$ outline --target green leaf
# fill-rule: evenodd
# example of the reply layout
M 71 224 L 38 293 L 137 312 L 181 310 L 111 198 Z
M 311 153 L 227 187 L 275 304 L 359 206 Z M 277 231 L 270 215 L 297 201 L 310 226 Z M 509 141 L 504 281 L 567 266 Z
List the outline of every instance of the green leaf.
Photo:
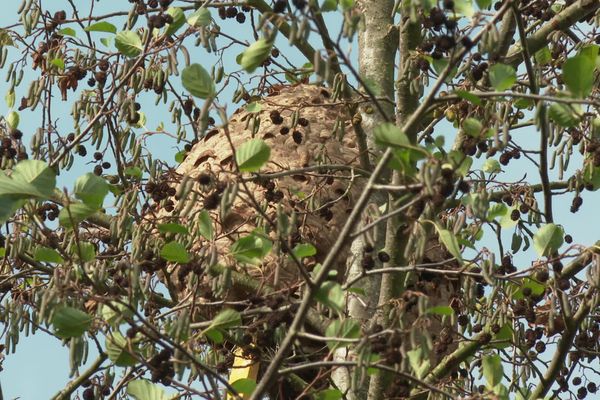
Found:
M 64 260 L 60 254 L 55 250 L 51 248 L 45 247 L 38 247 L 35 251 L 34 256 L 34 260 L 39 262 L 60 263 L 64 262 Z
M 61 338 L 65 338 L 78 337 L 88 330 L 92 323 L 93 318 L 85 312 L 75 308 L 66 306 L 63 306 L 55 310 L 52 319 L 52 325 L 54 326 L 56 335 Z
M 325 281 L 317 291 L 315 296 L 317 300 L 326 306 L 331 308 L 336 311 L 342 312 L 344 307 L 345 302 L 345 298 L 344 293 L 339 283 L 332 281 Z
M 0 223 L 3 223 L 13 216 L 16 211 L 26 203 L 26 200 L 19 196 L 9 195 L 0 195 Z
M 251 73 L 267 59 L 270 55 L 273 44 L 274 42 L 264 39 L 260 39 L 248 47 L 242 54 L 241 58 L 240 63 L 243 69 L 247 72 Z
M 501 172 L 501 165 L 498 160 L 496 160 L 492 158 L 488 158 L 484 163 L 482 170 L 487 173 L 497 173 Z
M 471 118 L 466 118 L 463 122 L 463 123 L 462 127 L 466 134 L 472 137 L 478 138 L 480 135 L 483 129 L 483 127 L 482 123 L 478 120 L 470 117 Z
M 458 242 L 457 238 L 451 231 L 441 228 L 439 225 L 435 224 L 437 230 L 439 235 L 440 239 L 449 252 L 462 264 L 463 262 L 462 256 Z
M 201 7 L 188 17 L 187 21 L 191 26 L 198 27 L 205 27 L 209 25 L 212 20 L 210 10 L 203 7 Z
M 241 238 L 234 242 L 231 248 L 231 253 L 234 258 L 242 263 L 255 264 L 260 264 L 261 260 L 272 250 L 272 242 L 266 237 L 257 233 L 253 233 Z
M 64 70 L 65 66 L 64 60 L 60 58 L 55 58 L 50 61 L 50 63 L 53 65 L 62 70 Z
M 199 218 L 200 225 L 199 226 L 199 231 L 202 236 L 209 241 L 213 240 L 214 234 L 212 223 L 212 221 L 208 212 L 208 211 L 203 209 L 200 213 Z
M 0 171 L 0 195 L 10 195 L 16 198 L 30 198 L 34 197 L 44 199 L 51 198 L 56 184 L 56 173 L 45 162 L 37 160 L 23 160 L 16 165 L 10 178 Z
M 19 124 L 20 120 L 19 114 L 15 111 L 10 111 L 6 117 L 6 121 L 8 125 L 9 128 L 13 129 L 17 129 Z
M 461 98 L 470 102 L 473 104 L 478 106 L 482 104 L 482 103 L 481 99 L 477 96 L 467 91 L 461 90 L 457 90 L 456 89 L 455 94 Z
M 487 355 L 483 357 L 482 362 L 483 374 L 487 383 L 488 388 L 492 388 L 499 384 L 503 377 L 503 372 L 502 361 L 499 355 Z
M 102 207 L 104 199 L 109 191 L 109 185 L 104 178 L 99 177 L 92 173 L 88 173 L 76 179 L 74 190 L 75 196 L 85 204 L 91 208 L 95 208 L 98 209 Z
M 518 221 L 516 221 L 512 220 L 511 215 L 512 211 L 516 209 L 517 209 L 517 207 L 513 207 L 509 208 L 507 206 L 506 211 L 499 221 L 500 224 L 503 229 L 508 229 L 513 227 L 517 225 Z
M 328 337 L 333 337 L 347 339 L 352 339 L 359 338 L 361 333 L 360 324 L 356 320 L 350 319 L 344 319 L 342 322 L 338 319 L 334 319 L 329 325 L 326 329 L 325 335 Z M 332 351 L 340 347 L 348 347 L 350 343 L 333 340 L 327 341 L 327 345 Z
M 141 54 L 143 50 L 143 45 L 141 39 L 137 33 L 132 31 L 126 30 L 118 33 L 115 38 L 115 45 L 118 50 L 124 55 L 128 57 L 135 57 Z
M 449 64 L 449 60 L 446 58 L 442 58 L 438 59 L 432 59 L 431 64 L 433 68 L 437 75 L 441 75 L 445 70 Z M 448 74 L 447 78 L 444 81 L 448 83 L 452 81 L 456 75 L 458 71 L 457 67 L 452 67 Z
M 166 13 L 172 17 L 173 21 L 172 23 L 166 25 L 165 30 L 165 35 L 170 35 L 174 34 L 178 30 L 185 24 L 186 20 L 184 13 L 181 8 L 177 7 L 169 7 L 166 12 Z
M 424 357 L 423 352 L 423 348 L 417 347 L 412 350 L 408 351 L 407 354 L 411 368 L 413 369 L 418 379 L 422 378 L 429 369 L 430 365 L 430 361 Z
M 330 389 L 322 390 L 316 393 L 315 396 L 315 400 L 339 400 L 343 398 L 343 394 L 340 390 L 331 388 Z
M 123 170 L 125 171 L 123 171 L 126 176 L 130 176 L 137 179 L 141 179 L 143 175 L 143 172 L 140 167 L 134 166 L 130 167 L 128 167 Z
M 128 341 L 120 332 L 116 331 L 106 336 L 105 342 L 106 352 L 110 360 L 117 366 L 125 367 L 128 366 L 134 366 L 137 362 L 136 358 L 132 355 L 128 349 Z
M 180 224 L 176 223 L 167 223 L 163 224 L 158 224 L 157 227 L 160 233 L 168 233 L 183 234 L 185 235 L 189 233 L 188 229 L 184 226 Z
M 251 395 L 254 391 L 257 385 L 256 381 L 254 379 L 246 378 L 241 378 L 231 383 L 231 385 L 238 393 L 247 395 Z
M 550 256 L 554 252 L 558 250 L 563 243 L 564 233 L 563 227 L 551 223 L 543 226 L 534 234 L 533 241 L 534 248 L 539 256 Z
M 354 7 L 355 1 L 353 0 L 339 0 L 339 2 L 343 10 L 346 11 Z
M 293 250 L 294 255 L 299 258 L 309 257 L 312 256 L 316 255 L 317 251 L 315 247 L 311 244 L 305 244 L 301 243 L 301 244 L 296 245 Z
M 6 94 L 5 97 L 5 101 L 9 109 L 13 107 L 15 103 L 15 97 L 16 97 L 14 89 L 9 89 Z
M 123 302 L 111 301 L 110 306 L 107 304 L 103 304 L 100 311 L 102 317 L 104 321 L 110 325 L 115 328 L 120 324 L 125 322 L 127 318 L 133 317 L 133 312 L 124 302 L 126 302 L 127 298 L 122 299 Z
M 534 296 L 540 295 L 544 293 L 546 289 L 545 285 L 531 278 L 527 277 L 525 279 L 524 277 L 520 286 L 514 285 L 514 291 L 512 295 L 512 299 L 515 300 L 523 299 L 525 297 L 522 290 L 526 288 L 532 292 L 530 293 Z
M 495 203 L 489 207 L 487 214 L 487 221 L 493 221 L 495 218 L 500 217 L 506 214 L 507 210 L 508 209 L 506 205 L 502 203 Z
M 142 379 L 138 379 L 130 382 L 127 386 L 127 394 L 131 396 L 136 400 L 168 400 L 173 397 L 168 396 L 160 386 L 151 382 L 147 380 Z
M 239 327 L 242 323 L 241 315 L 236 311 L 232 309 L 224 309 L 213 319 L 209 327 L 202 332 L 202 333 L 218 343 L 222 342 L 223 336 L 221 331 L 231 328 Z
M 96 249 L 93 243 L 86 242 L 80 241 L 77 243 L 75 243 L 71 246 L 70 251 L 78 261 L 79 260 L 82 262 L 88 262 L 94 260 L 96 257 Z
M 549 108 L 548 113 L 549 117 L 558 124 L 563 127 L 567 128 L 576 126 L 580 122 L 580 118 L 575 112 L 573 108 L 567 104 L 561 103 L 553 103 Z
M 395 125 L 391 123 L 383 123 L 375 128 L 374 134 L 376 143 L 382 146 L 389 147 L 404 147 L 411 146 L 410 141 L 404 132 L 402 132 L 400 128 Z
M 181 76 L 182 85 L 192 95 L 199 98 L 206 99 L 215 96 L 215 85 L 210 75 L 200 64 L 194 63 L 183 69 Z
M 182 163 L 185 159 L 187 152 L 184 150 L 183 150 L 176 153 L 174 158 L 177 163 Z
M 251 103 L 249 103 L 246 107 L 246 111 L 250 113 L 256 113 L 261 111 L 262 107 L 261 103 L 253 102 Z
M 513 334 L 513 330 L 510 323 L 505 323 L 501 328 L 493 337 L 493 342 L 492 347 L 499 349 L 502 349 L 511 346 L 511 343 Z
M 520 248 L 523 241 L 522 236 L 515 232 L 516 233 L 513 233 L 511 241 L 511 250 L 513 254 L 518 252 Z
M 428 309 L 427 309 L 426 313 L 429 314 L 433 314 L 437 315 L 448 316 L 454 314 L 454 310 L 452 307 L 448 306 L 436 306 Z
M 535 54 L 535 59 L 538 64 L 543 65 L 549 64 L 552 60 L 552 56 L 548 46 L 544 46 L 542 49 L 538 50 Z
M 253 172 L 257 171 L 269 160 L 271 149 L 262 139 L 251 139 L 240 146 L 236 151 L 236 160 L 241 172 Z
M 517 78 L 516 72 L 513 67 L 508 65 L 502 64 L 495 64 L 490 68 L 489 75 L 490 82 L 494 88 L 498 91 L 503 91 L 509 89 L 516 82 Z
M 60 29 L 58 32 L 59 34 L 63 36 L 67 36 L 76 37 L 76 32 L 73 28 L 67 27 L 66 28 Z
M 62 209 L 59 214 L 59 224 L 67 228 L 70 228 L 75 226 L 84 220 L 92 215 L 97 211 L 97 207 L 91 207 L 83 203 L 71 203 Z
M 7 30 L 4 29 L 0 29 L 0 46 L 9 46 L 16 47 L 10 35 Z
M 90 25 L 84 28 L 85 31 L 90 32 L 106 32 L 116 34 L 117 30 L 116 26 L 110 23 L 105 21 L 101 21 Z
M 470 18 L 473 16 L 475 11 L 472 4 L 472 0 L 455 0 L 454 12 L 458 15 L 461 15 Z
M 105 47 L 111 47 L 113 40 L 113 38 L 111 37 L 107 37 L 105 38 L 101 38 L 100 41 Z
M 167 261 L 172 262 L 184 264 L 188 263 L 191 259 L 190 255 L 189 255 L 184 246 L 180 243 L 175 241 L 171 241 L 163 246 L 160 253 L 160 256 Z
M 562 76 L 567 87 L 574 97 L 581 98 L 585 98 L 591 93 L 594 83 L 594 78 L 595 60 L 589 57 L 582 55 L 578 55 L 565 61 L 562 68 L 563 71 Z
M 337 9 L 338 4 L 338 0 L 324 0 L 322 5 L 321 7 L 321 11 L 324 12 L 336 11 Z

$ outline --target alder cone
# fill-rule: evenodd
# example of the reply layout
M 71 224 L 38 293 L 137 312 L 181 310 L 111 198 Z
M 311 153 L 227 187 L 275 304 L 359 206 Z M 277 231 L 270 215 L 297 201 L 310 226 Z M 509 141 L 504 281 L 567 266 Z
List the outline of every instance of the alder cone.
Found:
M 317 171 L 301 172 L 262 181 L 246 180 L 245 185 L 240 184 L 240 177 L 250 178 L 251 174 L 236 173 L 233 151 L 252 138 L 263 139 L 271 150 L 269 162 L 260 169 L 261 174 L 276 173 L 320 165 L 357 166 L 359 155 L 346 105 L 340 101 L 331 101 L 328 90 L 319 86 L 301 84 L 276 88 L 266 97 L 257 102 L 260 111 L 252 113 L 241 107 L 232 115 L 226 127 L 212 130 L 192 148 L 176 171 L 176 175 L 194 182 L 193 189 L 201 194 L 193 205 L 179 204 L 173 213 L 158 211 L 160 222 L 175 221 L 193 226 L 197 223 L 199 213 L 204 209 L 210 212 L 216 239 L 211 250 L 216 252 L 218 262 L 239 272 L 247 273 L 264 284 L 290 287 L 301 280 L 297 267 L 284 252 L 278 250 L 284 247 L 278 240 L 278 233 L 257 213 L 255 204 L 259 204 L 271 221 L 277 221 L 278 208 L 290 218 L 295 214 L 297 222 L 286 242 L 290 248 L 300 243 L 312 244 L 317 250 L 316 256 L 304 260 L 307 268 L 323 260 L 336 239 L 366 181 L 349 170 L 322 169 Z M 264 228 L 274 247 L 260 265 L 242 264 L 231 256 L 231 245 L 240 238 L 248 235 L 258 228 Z M 228 213 L 223 216 L 214 200 L 220 199 L 219 191 L 237 185 L 237 194 Z M 191 250 L 203 251 L 212 244 L 200 237 Z M 293 113 L 297 113 L 299 124 L 292 126 Z M 340 258 L 340 270 L 345 262 L 343 254 Z M 183 214 L 177 213 L 177 209 L 187 211 Z

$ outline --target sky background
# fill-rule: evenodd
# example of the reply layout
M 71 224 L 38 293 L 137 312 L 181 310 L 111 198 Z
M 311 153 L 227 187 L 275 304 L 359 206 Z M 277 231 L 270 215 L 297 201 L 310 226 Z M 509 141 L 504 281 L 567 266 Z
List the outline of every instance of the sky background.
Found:
M 32 400 L 49 398 L 63 388 L 69 380 L 69 349 L 62 346 L 60 341 L 41 333 L 29 337 L 21 336 L 16 353 L 6 355 L 0 375 L 0 381 L 5 399 L 17 399 Z M 589 246 L 598 239 L 600 217 L 596 209 L 599 198 L 598 193 L 585 192 L 583 208 L 576 214 L 569 213 L 572 195 L 563 196 L 555 205 L 555 219 L 565 227 L 566 232 L 572 235 L 575 243 Z M 174 132 L 174 128 L 170 123 L 170 114 L 164 105 L 154 106 L 154 95 L 142 100 L 142 110 L 146 112 L 148 129 L 154 130 L 159 121 L 164 121 L 166 130 Z M 503 174 L 501 178 L 508 181 L 522 179 L 536 183 L 540 180 L 534 167 L 523 157 L 510 163 L 507 174 Z M 171 164 L 178 149 L 172 140 L 153 135 L 147 143 L 154 158 L 166 159 Z M 53 114 L 60 117 L 58 128 L 70 129 L 72 123 L 70 112 L 72 101 L 63 102 L 56 100 L 53 104 Z M 33 112 L 27 111 L 21 113 L 21 129 L 29 139 L 39 123 L 41 106 Z M 0 27 L 14 24 L 18 17 L 16 13 L 20 1 L 3 1 L 0 17 Z M 538 146 L 539 136 L 534 129 L 528 128 L 513 132 L 513 137 L 526 148 L 534 149 Z M 93 165 L 86 165 L 79 161 L 74 169 L 59 176 L 59 184 L 71 189 L 75 178 L 93 169 Z M 222 25 L 224 31 L 238 39 L 252 41 L 248 34 L 247 26 L 228 21 Z M 95 15 L 127 7 L 126 1 L 102 0 L 95 3 Z M 191 51 L 191 61 L 202 63 L 208 71 L 216 59 L 201 49 Z M 530 250 L 516 254 L 515 261 L 518 268 L 527 268 L 535 257 L 534 251 Z M 65 9 L 70 18 L 71 12 L 66 0 L 44 0 L 43 5 L 51 11 Z M 304 64 L 297 51 L 290 49 L 285 41 L 279 40 L 281 51 L 299 65 Z M 235 62 L 235 55 L 243 49 L 237 45 L 239 51 L 228 51 L 224 70 L 230 72 L 239 68 Z M 26 91 L 28 84 L 39 72 L 24 76 L 23 83 L 17 90 L 17 104 Z M 456 130 L 446 123 L 441 125 L 436 132 L 449 134 L 445 142 L 451 144 Z M 489 231 L 481 244 L 497 252 L 497 245 Z M 339 26 L 338 14 L 331 13 L 327 17 L 328 26 L 336 33 L 331 27 Z M 0 71 L 0 100 L 8 88 L 4 78 L 6 71 Z M 578 157 L 573 157 L 570 168 L 565 175 L 566 178 L 576 170 Z M 87 10 L 89 6 L 89 0 L 75 0 L 76 4 Z M 5 115 L 9 111 L 4 102 L 0 101 L 0 115 Z M 222 101 L 229 99 L 234 87 L 229 87 L 222 97 Z M 20 49 L 10 48 L 10 57 L 20 57 Z M 88 360 L 92 361 L 96 354 L 92 344 Z M 511 230 L 503 233 L 509 245 Z M 229 105 L 228 112 L 233 112 L 239 105 Z M 97 39 L 111 34 L 94 34 Z M 137 26 L 144 24 L 140 19 Z M 121 25 L 112 19 L 114 25 Z M 178 77 L 172 80 L 178 84 Z M 475 165 L 485 160 L 481 159 Z

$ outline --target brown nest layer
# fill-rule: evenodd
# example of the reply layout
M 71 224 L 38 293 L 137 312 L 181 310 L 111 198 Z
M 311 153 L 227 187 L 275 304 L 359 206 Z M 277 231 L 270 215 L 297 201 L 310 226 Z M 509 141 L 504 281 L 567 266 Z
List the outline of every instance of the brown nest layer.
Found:
M 238 109 L 224 127 L 212 130 L 192 148 L 176 171 L 176 176 L 187 181 L 191 195 L 179 198 L 170 211 L 162 209 L 157 213 L 160 222 L 177 222 L 194 227 L 202 210 L 207 210 L 213 225 L 215 239 L 210 242 L 200 237 L 192 246 L 193 254 L 210 248 L 212 261 L 249 275 L 268 285 L 292 287 L 301 281 L 298 265 L 292 261 L 286 251 L 300 244 L 310 244 L 316 248 L 316 255 L 302 260 L 308 270 L 324 258 L 334 242 L 365 182 L 364 177 L 357 175 L 352 167 L 358 165 L 358 151 L 346 105 L 342 102 L 332 100 L 327 89 L 311 85 L 297 85 L 273 89 L 268 96 L 255 103 L 250 112 L 248 107 Z M 234 150 L 253 138 L 263 139 L 271 150 L 269 161 L 260 169 L 260 174 L 242 174 L 237 171 Z M 237 240 L 252 235 L 260 240 L 265 240 L 273 243 L 273 250 L 257 263 L 240 262 L 232 253 L 232 247 Z

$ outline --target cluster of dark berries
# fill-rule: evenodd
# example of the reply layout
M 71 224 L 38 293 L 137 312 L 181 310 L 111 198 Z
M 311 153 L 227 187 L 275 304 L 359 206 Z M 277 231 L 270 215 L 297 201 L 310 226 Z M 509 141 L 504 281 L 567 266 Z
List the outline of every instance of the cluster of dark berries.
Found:
M 508 255 L 504 255 L 506 256 L 502 257 L 501 263 L 497 271 L 497 273 L 502 275 L 506 274 L 510 274 L 516 272 L 517 270 L 513 263 L 512 258 L 512 257 Z
M 533 302 L 529 301 L 526 297 L 525 299 L 520 299 L 516 301 L 512 308 L 515 317 L 523 317 L 530 323 L 535 323 L 536 319 L 536 315 Z
M 153 181 L 149 181 L 144 188 L 146 192 L 151 195 L 152 199 L 157 203 L 169 197 L 173 197 L 176 193 L 176 189 L 168 185 L 168 183 L 163 181 L 158 183 Z
M 94 167 L 94 174 L 98 176 L 101 176 L 104 170 L 111 168 L 111 163 L 106 161 L 105 161 L 98 164 Z M 103 157 L 103 153 L 99 152 L 95 152 L 93 156 L 95 161 L 101 161 Z
M 55 12 L 52 19 L 47 23 L 46 24 L 45 28 L 47 32 L 50 32 L 54 30 L 60 25 L 66 21 L 66 17 L 67 17 L 66 13 L 63 9 L 59 11 Z
M 166 264 L 165 260 L 161 258 L 157 258 L 157 257 L 153 251 L 149 249 L 143 250 L 142 256 L 143 260 L 139 263 L 143 271 L 149 273 L 155 272 L 160 270 L 167 265 Z
M 439 181 L 435 186 L 438 190 L 438 191 L 443 197 L 447 197 L 451 196 L 454 191 L 454 185 L 455 177 L 454 170 L 450 168 L 443 168 L 441 171 L 441 177 Z
M 272 110 L 269 115 L 270 119 L 273 124 L 278 125 L 282 124 L 284 120 L 279 111 L 277 110 Z
M 98 70 L 94 72 L 94 76 L 89 79 L 87 83 L 92 88 L 97 82 L 102 87 L 106 82 L 107 76 L 107 72 L 110 66 L 109 62 L 105 59 L 101 59 L 97 65 Z
M 36 212 L 40 218 L 44 221 L 47 219 L 50 221 L 54 221 L 59 216 L 59 212 L 58 205 L 54 203 L 45 203 L 43 204 L 37 208 Z
M 128 124 L 130 125 L 134 125 L 138 123 L 139 123 L 141 116 L 140 112 L 141 106 L 138 102 L 135 102 L 133 108 L 134 109 L 128 109 L 126 112 L 126 119 Z
M 166 24 L 170 24 L 173 22 L 173 18 L 170 14 L 164 13 L 160 13 L 158 14 L 154 14 L 148 17 L 148 21 L 147 24 L 149 29 L 162 29 Z
M 149 363 L 148 363 L 151 369 L 151 378 L 152 382 L 160 382 L 164 385 L 168 386 L 171 382 L 171 378 L 173 378 L 175 374 L 174 370 L 173 365 L 170 361 L 173 352 L 169 349 L 163 349 L 156 355 L 150 359 Z
M 284 13 L 287 9 L 288 4 L 287 0 L 276 0 L 273 5 L 273 12 L 278 13 Z
M 521 156 L 520 150 L 516 148 L 512 149 L 513 150 L 503 152 L 499 158 L 499 162 L 504 166 L 508 165 L 511 159 L 519 159 Z
M 331 205 L 329 205 L 325 207 L 321 207 L 318 212 L 320 217 L 324 219 L 326 221 L 330 221 L 333 217 L 333 213 L 331 210 Z
M 535 347 L 538 353 L 542 353 L 545 348 L 545 343 L 541 341 L 544 335 L 544 331 L 542 327 L 538 327 L 534 329 L 529 328 L 525 332 L 524 338 L 525 340 L 525 344 L 527 348 L 531 348 Z
M 472 156 L 476 154 L 478 150 L 482 152 L 487 152 L 489 148 L 486 140 L 476 137 L 465 135 L 461 143 L 461 150 L 465 155 Z
M 280 190 L 271 189 L 267 188 L 267 190 L 265 193 L 265 200 L 270 203 L 274 203 L 275 204 L 280 202 L 283 200 L 284 196 L 283 192 Z
M 58 84 L 64 101 L 67 97 L 66 93 L 68 89 L 76 90 L 78 86 L 78 81 L 84 79 L 87 74 L 87 70 L 83 69 L 76 65 L 68 70 L 64 76 L 59 79 Z
M 583 200 L 581 196 L 577 195 L 577 196 L 573 198 L 572 203 L 570 210 L 573 214 L 574 213 L 578 212 L 580 208 L 583 203 Z
M 183 102 L 182 107 L 183 110 L 185 115 L 190 116 L 191 116 L 194 109 L 194 103 L 192 99 L 190 97 Z
M 292 134 L 292 137 L 295 143 L 297 144 L 301 144 L 303 140 L 303 136 L 302 132 L 298 130 L 294 130 Z
M 0 157 L 5 156 L 11 159 L 15 158 L 16 157 L 18 153 L 17 149 L 13 146 L 13 141 L 12 139 L 8 137 L 4 137 L 1 141 L 0 150 Z
M 482 62 L 472 67 L 471 72 L 473 79 L 476 82 L 482 79 L 485 72 L 488 68 L 488 63 L 486 62 Z
M 597 140 L 593 140 L 588 142 L 586 147 L 585 148 L 584 153 L 588 156 L 589 160 L 593 163 L 594 167 L 600 167 L 600 144 Z
M 223 6 L 218 8 L 218 12 L 219 16 L 222 20 L 229 19 L 233 19 L 235 18 L 238 23 L 243 24 L 246 20 L 246 16 L 244 12 L 250 11 L 250 7 L 244 6 L 240 12 L 237 7 L 233 6 L 225 7 Z

